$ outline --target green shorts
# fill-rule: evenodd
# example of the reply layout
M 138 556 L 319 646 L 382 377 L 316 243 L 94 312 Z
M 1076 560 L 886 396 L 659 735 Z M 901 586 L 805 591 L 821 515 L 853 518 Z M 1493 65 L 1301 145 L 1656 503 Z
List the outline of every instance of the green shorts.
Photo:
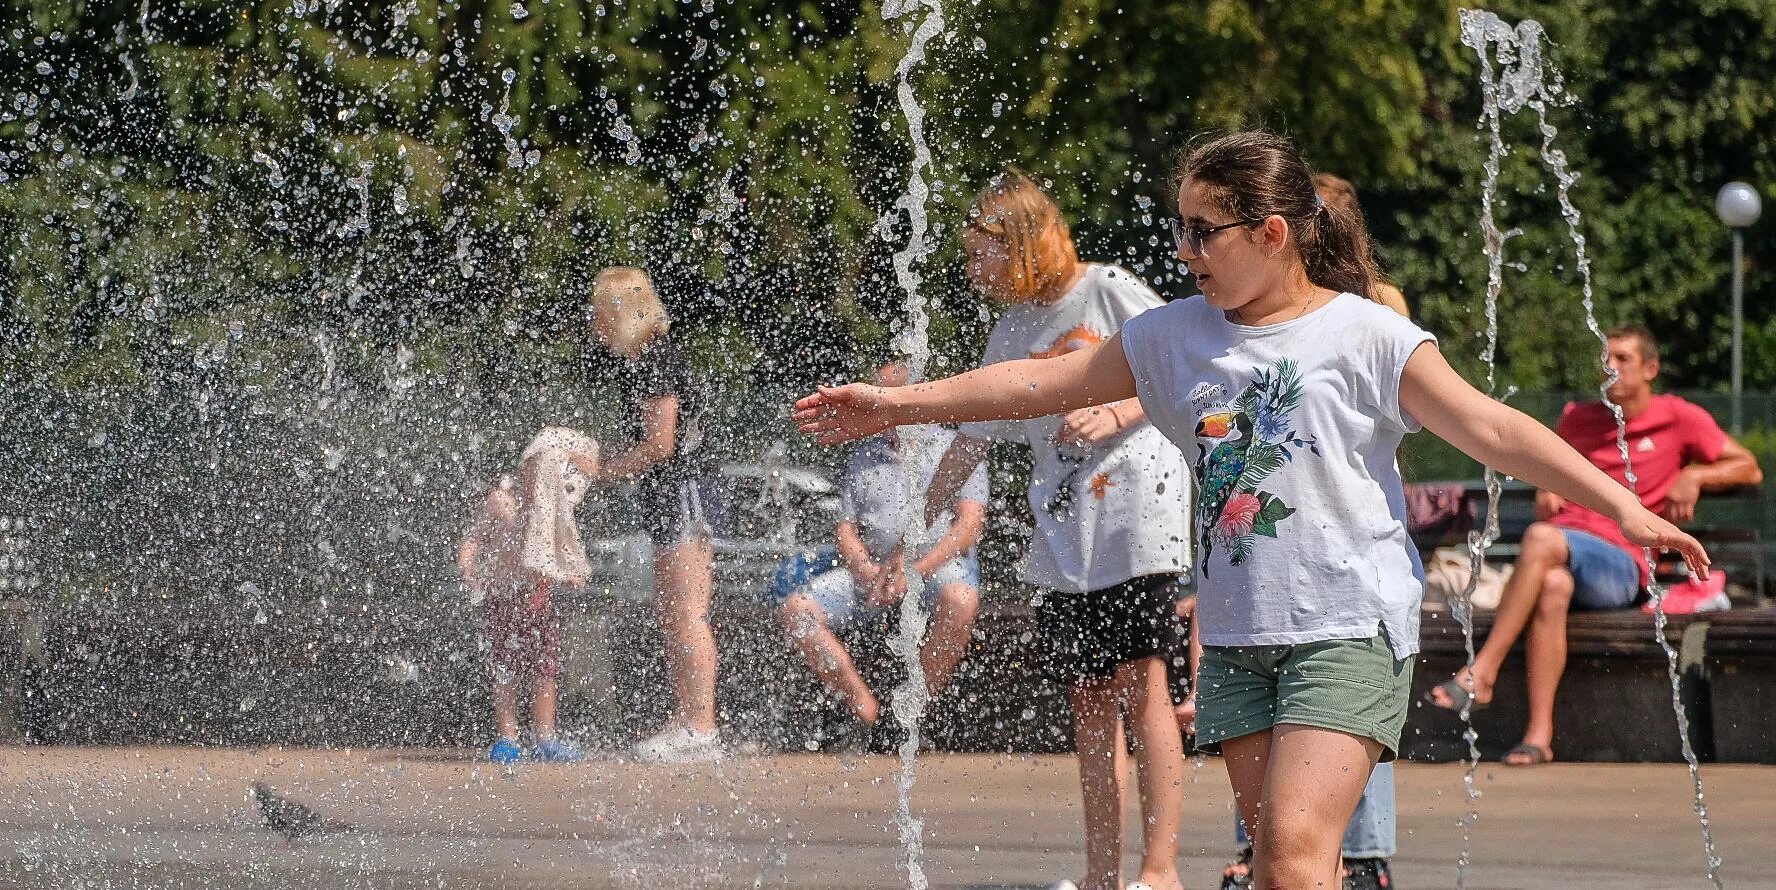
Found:
M 1199 674 L 1196 737 L 1198 748 L 1217 752 L 1221 742 L 1284 724 L 1299 724 L 1335 730 L 1375 740 L 1383 746 L 1382 763 L 1395 759 L 1410 700 L 1413 658 L 1394 659 L 1385 630 L 1368 639 L 1334 640 L 1293 645 L 1238 647 L 1204 646 Z

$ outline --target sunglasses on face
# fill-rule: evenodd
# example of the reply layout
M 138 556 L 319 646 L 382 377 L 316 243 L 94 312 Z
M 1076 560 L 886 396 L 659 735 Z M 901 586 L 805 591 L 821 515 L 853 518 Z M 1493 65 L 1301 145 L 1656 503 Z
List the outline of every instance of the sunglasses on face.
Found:
M 1203 255 L 1207 239 L 1220 232 L 1235 227 L 1253 225 L 1263 222 L 1263 219 L 1247 219 L 1214 226 L 1187 226 L 1180 218 L 1167 218 L 1177 251 L 1183 255 L 1187 248 L 1191 257 Z

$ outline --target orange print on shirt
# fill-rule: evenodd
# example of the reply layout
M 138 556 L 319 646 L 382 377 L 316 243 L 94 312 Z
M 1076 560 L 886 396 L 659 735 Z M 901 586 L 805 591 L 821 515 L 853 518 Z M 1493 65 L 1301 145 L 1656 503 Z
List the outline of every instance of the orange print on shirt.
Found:
M 1090 484 L 1094 497 L 1099 500 L 1105 499 L 1108 488 L 1116 486 L 1111 480 L 1109 472 L 1101 472 L 1094 475 L 1090 480 Z
M 1056 358 L 1077 351 L 1099 345 L 1105 341 L 1105 337 L 1083 323 L 1061 334 L 1046 350 L 1031 350 L 1030 357 L 1034 359 Z

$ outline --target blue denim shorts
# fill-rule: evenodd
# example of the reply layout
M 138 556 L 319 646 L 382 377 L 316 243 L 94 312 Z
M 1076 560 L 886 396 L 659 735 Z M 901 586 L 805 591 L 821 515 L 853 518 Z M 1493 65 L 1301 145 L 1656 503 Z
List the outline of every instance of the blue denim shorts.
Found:
M 847 569 L 841 567 L 815 575 L 808 583 L 796 589 L 793 593 L 805 596 L 817 603 L 826 614 L 829 628 L 836 632 L 843 632 L 858 623 L 884 621 L 889 611 L 898 611 L 898 606 L 880 607 L 869 603 Z M 980 584 L 978 562 L 973 558 L 954 559 L 940 567 L 924 582 L 922 601 L 927 615 L 933 610 L 943 589 L 955 583 L 962 583 L 978 590 Z
M 1619 547 L 1595 535 L 1579 530 L 1562 528 L 1569 547 L 1568 568 L 1575 580 L 1571 603 L 1574 608 L 1589 610 L 1625 609 L 1634 605 L 1640 594 L 1640 571 L 1635 559 Z

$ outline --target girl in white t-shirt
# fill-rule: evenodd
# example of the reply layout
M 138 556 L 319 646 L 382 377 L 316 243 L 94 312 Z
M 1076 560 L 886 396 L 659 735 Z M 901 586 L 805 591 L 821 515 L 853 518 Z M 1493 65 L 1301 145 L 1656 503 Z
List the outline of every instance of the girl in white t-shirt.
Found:
M 1167 305 L 1132 320 L 1110 342 L 1051 360 L 1005 362 L 948 379 L 892 390 L 856 385 L 825 389 L 798 402 L 796 420 L 822 443 L 862 437 L 896 424 L 1035 417 L 1139 396 L 1152 422 L 1185 451 L 1196 470 L 1197 612 L 1204 647 L 1196 725 L 1198 741 L 1221 747 L 1242 814 L 1255 840 L 1254 886 L 1337 886 L 1341 835 L 1375 762 L 1393 757 L 1407 709 L 1422 572 L 1405 528 L 1404 496 L 1394 457 L 1402 436 L 1421 423 L 1479 461 L 1610 516 L 1635 544 L 1679 551 L 1693 569 L 1706 575 L 1708 557 L 1696 540 L 1644 508 L 1636 498 L 1536 421 L 1478 392 L 1451 369 L 1428 333 L 1370 299 L 1377 273 L 1360 219 L 1317 200 L 1309 169 L 1286 139 L 1263 132 L 1242 132 L 1204 142 L 1192 151 L 1178 172 L 1178 256 L 1194 272 L 1202 296 Z
M 1028 497 L 1036 528 L 1022 576 L 1040 592 L 1035 602 L 1047 672 L 1067 688 L 1080 767 L 1088 890 L 1121 890 L 1125 718 L 1136 741 L 1145 840 L 1139 885 L 1158 890 L 1179 888 L 1176 861 L 1182 797 L 1182 740 L 1172 713 L 1165 658 L 1180 647 L 1174 612 L 1189 562 L 1186 465 L 1181 451 L 1147 420 L 1139 399 L 1126 399 L 1057 416 L 965 424 L 942 459 L 929 494 L 929 514 L 946 507 L 995 439 L 1027 445 L 1034 455 Z M 1058 207 L 1035 181 L 1014 171 L 996 177 L 973 206 L 963 237 L 971 283 L 1002 308 L 981 362 L 985 366 L 1011 359 L 1050 359 L 1091 348 L 1114 337 L 1127 320 L 1162 304 L 1160 297 L 1123 268 L 1080 261 Z

